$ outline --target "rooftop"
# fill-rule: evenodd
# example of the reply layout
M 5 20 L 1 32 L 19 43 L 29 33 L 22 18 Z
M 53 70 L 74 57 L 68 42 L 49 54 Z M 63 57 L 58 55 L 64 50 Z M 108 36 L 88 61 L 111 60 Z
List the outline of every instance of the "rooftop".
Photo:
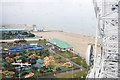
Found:
M 49 42 L 63 49 L 63 48 L 67 49 L 68 48 L 72 48 L 72 46 L 66 42 L 62 41 L 58 39 L 55 39 L 55 38 L 49 41 Z

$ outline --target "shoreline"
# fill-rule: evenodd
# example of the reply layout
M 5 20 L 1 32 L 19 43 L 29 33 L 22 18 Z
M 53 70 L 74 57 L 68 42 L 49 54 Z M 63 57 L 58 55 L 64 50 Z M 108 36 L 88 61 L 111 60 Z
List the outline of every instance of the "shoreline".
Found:
M 38 32 L 43 33 L 52 32 L 56 32 L 67 33 L 71 34 L 80 35 L 86 36 L 95 37 L 95 35 L 92 35 L 80 33 L 70 32 L 59 30 L 55 30 L 51 31 L 34 31 L 30 33 L 38 33 L 36 32 L 40 33 Z
M 88 44 L 90 43 L 94 44 L 95 42 L 95 37 L 94 36 L 90 36 L 82 34 L 71 33 L 67 32 L 31 32 L 34 34 L 39 37 L 42 36 L 44 36 L 42 37 L 48 40 L 55 38 L 59 39 L 68 43 L 72 45 L 74 49 L 75 54 L 76 53 L 79 53 L 80 55 L 81 56 L 85 58 L 86 58 L 86 52 Z

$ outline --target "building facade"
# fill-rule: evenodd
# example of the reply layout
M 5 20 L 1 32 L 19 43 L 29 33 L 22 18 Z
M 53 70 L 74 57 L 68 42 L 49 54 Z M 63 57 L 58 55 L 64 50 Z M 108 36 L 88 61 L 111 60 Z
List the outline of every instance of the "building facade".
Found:
M 34 25 L 22 24 L 5 24 L 7 25 L 2 25 L 2 29 L 19 29 L 17 30 L 21 29 L 19 30 L 23 29 L 21 30 L 31 31 L 35 31 L 33 30 L 37 27 Z
M 119 55 L 120 57 L 119 48 L 120 50 L 119 43 L 120 40 L 119 39 L 119 36 L 120 38 L 119 33 L 120 24 L 119 26 L 120 21 L 119 23 L 120 19 L 119 21 L 120 15 L 120 2 L 119 2 L 120 0 L 94 0 L 94 3 L 96 16 L 98 20 L 98 34 L 96 40 L 99 41 L 100 41 L 101 47 L 101 53 L 99 54 L 96 53 L 94 56 L 94 64 L 91 68 L 91 69 L 88 74 L 87 77 L 88 78 L 118 78 L 120 77 L 119 72 L 120 71 L 118 65 L 119 67 Z M 96 41 L 96 45 L 97 47 L 97 43 Z

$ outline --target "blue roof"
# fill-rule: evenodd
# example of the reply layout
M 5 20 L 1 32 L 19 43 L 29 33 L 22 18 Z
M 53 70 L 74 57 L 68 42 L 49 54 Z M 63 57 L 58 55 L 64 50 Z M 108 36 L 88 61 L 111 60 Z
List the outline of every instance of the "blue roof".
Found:
M 18 47 L 12 47 L 8 49 L 12 52 L 23 52 L 27 50 L 25 49 L 32 50 L 41 50 L 45 47 L 39 44 L 38 46 L 37 44 L 37 47 L 29 45 Z M 23 50 L 22 51 L 22 49 L 23 49 Z
M 31 46 L 23 46 L 21 48 L 27 49 L 30 48 L 34 48 Z
M 42 47 L 42 45 L 38 44 L 37 47 Z
M 34 49 L 36 50 L 41 50 L 45 47 L 38 47 L 36 48 Z
M 22 48 L 19 47 L 11 47 L 13 48 L 9 48 L 9 50 L 18 50 Z
M 10 50 L 14 50 L 16 48 L 14 47 L 10 48 L 8 49 Z
M 35 50 L 35 48 L 28 48 L 28 50 Z
M 24 52 L 26 50 L 15 49 L 13 50 L 9 50 L 12 52 Z

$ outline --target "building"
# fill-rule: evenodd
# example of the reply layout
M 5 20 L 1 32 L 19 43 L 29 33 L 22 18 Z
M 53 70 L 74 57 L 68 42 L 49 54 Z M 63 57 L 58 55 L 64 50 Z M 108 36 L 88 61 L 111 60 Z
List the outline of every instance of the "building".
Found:
M 58 39 L 54 39 L 56 38 L 53 39 L 48 42 L 50 43 L 55 46 L 56 46 L 62 50 L 63 51 L 73 49 L 73 47 L 71 45 L 64 41 L 62 41 Z
M 97 41 L 100 41 L 101 45 L 101 53 L 99 54 L 95 53 L 94 58 L 94 64 L 91 68 L 91 69 L 88 74 L 87 77 L 88 78 L 120 78 L 120 73 L 119 75 L 120 70 L 118 66 L 119 66 L 119 48 L 120 48 L 118 44 L 120 38 L 119 38 L 120 36 L 118 35 L 119 33 L 119 27 L 120 27 L 119 23 L 120 19 L 119 21 L 120 13 L 120 0 L 94 0 L 94 4 L 95 8 L 96 16 L 98 20 L 98 35 L 96 37 L 96 47 L 97 45 Z
M 94 45 L 92 44 L 88 44 L 87 50 L 86 53 L 86 62 L 88 66 L 89 66 L 93 65 L 93 61 L 94 53 Z
M 2 29 L 19 29 L 17 30 L 21 29 L 19 30 L 23 29 L 22 30 L 30 31 L 34 31 L 35 28 L 36 30 L 36 26 L 34 25 L 22 24 L 5 24 L 7 25 L 2 25 Z

